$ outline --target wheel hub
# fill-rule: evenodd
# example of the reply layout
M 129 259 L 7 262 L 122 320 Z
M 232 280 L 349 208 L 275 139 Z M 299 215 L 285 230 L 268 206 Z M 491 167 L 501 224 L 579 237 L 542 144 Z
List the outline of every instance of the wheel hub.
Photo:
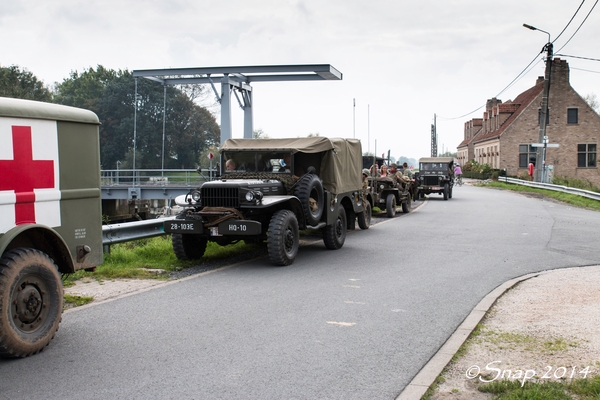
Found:
M 43 301 L 42 302 L 42 297 L 36 286 L 29 284 L 25 284 L 21 291 L 17 295 L 17 310 L 19 313 L 19 318 L 22 322 L 29 323 L 33 322 L 38 316 L 41 310 Z

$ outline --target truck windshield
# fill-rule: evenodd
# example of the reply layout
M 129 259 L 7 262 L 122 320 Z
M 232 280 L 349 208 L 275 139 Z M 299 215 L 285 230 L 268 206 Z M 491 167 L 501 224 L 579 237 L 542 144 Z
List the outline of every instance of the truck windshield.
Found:
M 420 170 L 423 171 L 444 171 L 448 170 L 448 165 L 444 163 L 421 163 L 420 166 Z
M 224 165 L 224 169 L 223 173 L 242 172 L 258 172 L 281 173 L 290 173 L 291 169 L 291 153 L 273 152 L 267 152 L 229 151 L 222 153 L 222 165 Z

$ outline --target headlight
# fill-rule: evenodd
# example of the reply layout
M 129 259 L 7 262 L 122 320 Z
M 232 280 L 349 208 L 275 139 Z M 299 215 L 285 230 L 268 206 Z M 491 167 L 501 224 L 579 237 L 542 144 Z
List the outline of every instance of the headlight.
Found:
M 259 191 L 248 191 L 245 195 L 245 199 L 249 202 L 256 202 L 256 204 L 260 203 L 263 197 L 263 193 Z
M 200 200 L 201 196 L 200 192 L 196 190 L 193 190 L 191 194 L 192 199 L 194 202 L 198 202 Z
M 380 187 L 380 188 L 382 191 L 385 187 L 385 185 L 381 184 Z

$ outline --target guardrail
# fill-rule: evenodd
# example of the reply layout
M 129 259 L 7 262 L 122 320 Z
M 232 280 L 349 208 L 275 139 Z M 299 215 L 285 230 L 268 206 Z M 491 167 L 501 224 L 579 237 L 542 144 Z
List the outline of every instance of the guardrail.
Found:
M 175 215 L 171 217 L 161 218 L 116 224 L 106 225 L 102 225 L 103 251 L 106 253 L 110 253 L 110 246 L 114 244 L 164 235 L 163 222 L 176 218 Z
M 515 178 L 503 177 L 499 177 L 498 180 L 504 182 L 508 183 L 521 185 L 543 189 L 557 191 L 577 195 L 588 198 L 600 201 L 600 193 L 595 192 L 581 189 L 564 186 L 530 181 L 520 180 Z

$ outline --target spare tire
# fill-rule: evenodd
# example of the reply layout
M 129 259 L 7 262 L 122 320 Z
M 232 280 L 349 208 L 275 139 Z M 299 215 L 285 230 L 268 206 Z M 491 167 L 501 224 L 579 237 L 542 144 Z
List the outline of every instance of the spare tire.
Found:
M 324 206 L 324 193 L 322 183 L 317 175 L 310 174 L 306 174 L 301 177 L 296 186 L 295 195 L 300 200 L 305 216 L 306 224 L 310 226 L 315 226 L 320 222 Z M 316 201 L 316 206 L 311 207 L 310 202 L 311 197 Z

